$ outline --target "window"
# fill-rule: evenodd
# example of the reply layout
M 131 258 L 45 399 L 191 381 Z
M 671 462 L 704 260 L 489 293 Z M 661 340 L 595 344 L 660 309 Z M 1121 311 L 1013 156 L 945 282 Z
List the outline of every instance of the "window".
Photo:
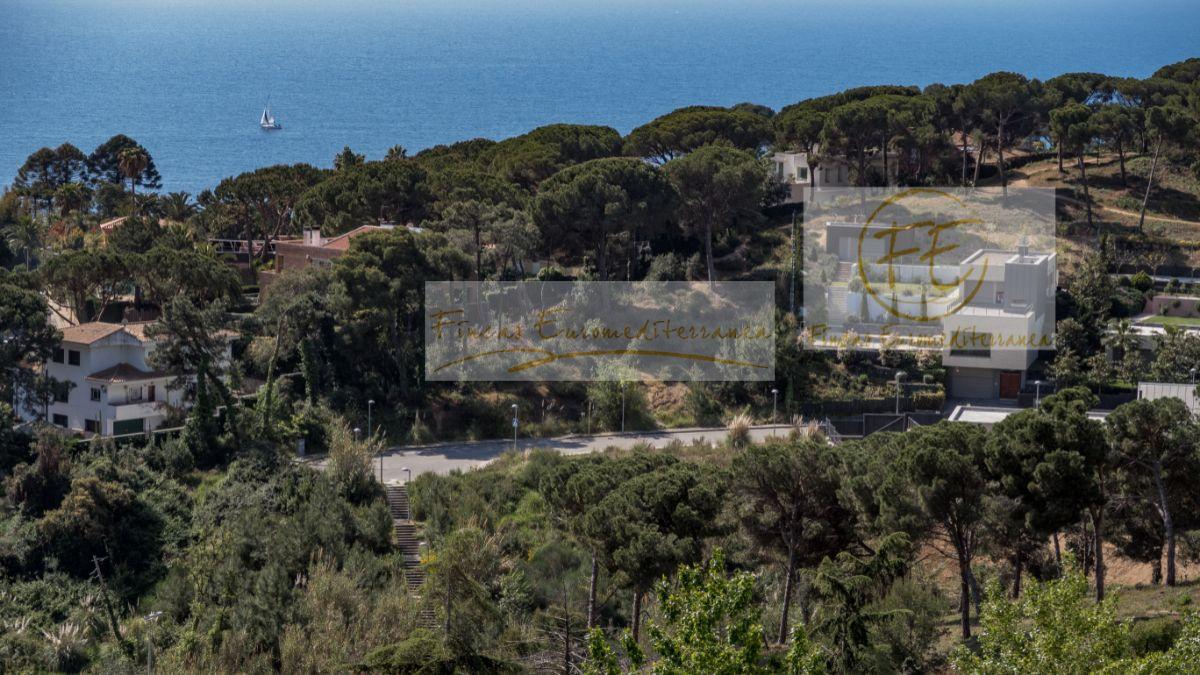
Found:
M 998 305 L 1003 305 L 1005 300 L 1005 294 L 1003 290 L 997 290 L 995 294 L 995 303 Z
M 951 356 L 968 357 L 989 358 L 991 354 L 990 346 L 983 348 L 951 348 Z
M 955 331 L 951 340 L 950 356 L 982 358 L 989 358 L 991 354 L 991 348 L 996 342 L 996 336 L 989 333 L 979 333 L 972 330 L 967 331 Z
M 54 393 L 54 401 L 60 403 L 69 403 L 69 387 L 64 382 L 64 386 L 56 387 Z
M 84 419 L 84 428 L 85 432 L 92 433 L 99 433 L 99 423 L 97 420 L 89 419 Z
M 62 414 L 54 414 L 52 417 L 52 423 L 56 426 L 63 428 L 67 428 L 69 423 L 67 416 Z
M 798 180 L 803 181 L 808 180 L 808 167 L 801 167 L 797 169 L 797 176 Z
M 101 388 L 92 387 L 90 390 L 90 396 L 91 400 L 96 402 L 101 401 Z
M 55 348 L 52 357 L 52 361 L 56 363 L 64 363 L 64 351 L 60 346 L 59 348 Z
M 68 350 L 68 364 L 74 366 L 80 365 L 80 352 L 76 350 Z

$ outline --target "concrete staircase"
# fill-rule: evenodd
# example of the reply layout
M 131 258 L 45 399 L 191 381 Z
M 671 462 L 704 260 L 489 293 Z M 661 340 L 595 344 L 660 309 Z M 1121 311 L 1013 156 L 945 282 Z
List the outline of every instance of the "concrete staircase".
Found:
M 406 486 L 392 484 L 385 487 L 387 504 L 393 521 L 393 538 L 402 560 L 404 578 L 410 591 L 416 592 L 425 581 L 425 573 L 420 564 L 420 548 L 423 542 L 419 538 L 418 527 L 412 517 Z M 438 618 L 432 609 L 426 608 L 420 611 L 418 618 L 419 624 L 427 628 L 436 628 Z
M 420 548 L 422 543 L 418 536 L 418 527 L 412 518 L 406 485 L 387 485 L 386 490 L 387 503 L 393 520 L 393 536 L 395 544 L 402 557 L 405 579 L 410 589 L 417 589 L 424 581 L 425 575 L 420 566 Z
M 853 262 L 839 261 L 837 267 L 834 280 L 837 281 L 849 281 L 853 272 Z
M 827 295 L 827 301 L 826 312 L 829 324 L 837 325 L 842 323 L 847 315 L 853 313 L 857 313 L 858 308 L 847 308 L 848 294 L 847 286 L 843 285 L 832 285 L 828 288 Z

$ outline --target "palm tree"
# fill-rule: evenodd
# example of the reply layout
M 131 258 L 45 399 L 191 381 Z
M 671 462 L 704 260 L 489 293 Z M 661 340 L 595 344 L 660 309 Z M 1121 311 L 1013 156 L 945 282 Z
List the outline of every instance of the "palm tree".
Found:
M 122 150 L 119 155 L 118 166 L 119 170 L 130 182 L 130 189 L 131 193 L 136 193 L 135 187 L 138 177 L 144 172 L 148 165 L 149 161 L 149 157 L 145 150 L 140 147 L 129 147 Z
M 184 223 L 198 212 L 196 204 L 191 201 L 191 195 L 186 192 L 172 192 L 163 197 L 160 201 L 159 208 L 165 218 L 175 222 Z
M 16 222 L 4 230 L 7 246 L 15 252 L 19 251 L 23 253 L 26 268 L 32 268 L 32 262 L 33 252 L 40 247 L 43 233 L 41 224 L 31 218 L 22 216 Z
M 1131 382 L 1137 379 L 1140 360 L 1136 360 L 1139 346 L 1138 338 L 1134 331 L 1132 321 L 1127 318 L 1114 318 L 1109 320 L 1106 333 L 1102 338 L 1102 344 L 1111 351 L 1113 360 L 1119 362 L 1117 370 L 1121 378 Z
M 129 214 L 140 217 L 151 219 L 157 218 L 161 212 L 161 207 L 160 200 L 155 196 L 151 194 L 136 195 L 134 194 L 130 203 Z
M 65 220 L 72 211 L 77 212 L 78 216 L 77 223 L 82 220 L 83 210 L 89 199 L 88 191 L 84 186 L 78 183 L 66 183 L 57 189 L 55 198 L 61 210 L 61 217 Z

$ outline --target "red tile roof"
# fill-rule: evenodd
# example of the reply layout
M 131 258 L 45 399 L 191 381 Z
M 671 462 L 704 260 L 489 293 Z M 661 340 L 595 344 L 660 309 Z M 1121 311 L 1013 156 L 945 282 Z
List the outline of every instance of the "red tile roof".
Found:
M 166 377 L 167 373 L 159 371 L 145 371 L 125 362 L 122 362 L 87 376 L 88 380 L 111 383 L 135 382 Z
M 123 330 L 136 339 L 143 342 L 149 341 L 145 331 L 150 322 L 141 322 L 121 324 L 95 321 L 62 328 L 63 341 L 79 344 L 88 345 L 107 337 L 119 331 Z

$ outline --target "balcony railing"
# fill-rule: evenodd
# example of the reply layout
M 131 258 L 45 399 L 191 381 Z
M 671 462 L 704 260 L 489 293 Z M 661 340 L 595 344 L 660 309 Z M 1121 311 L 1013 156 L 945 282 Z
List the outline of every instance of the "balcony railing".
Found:
M 142 418 L 159 414 L 163 402 L 159 401 L 149 401 L 143 400 L 116 402 L 109 402 L 110 414 L 110 419 L 118 420 L 135 419 Z

